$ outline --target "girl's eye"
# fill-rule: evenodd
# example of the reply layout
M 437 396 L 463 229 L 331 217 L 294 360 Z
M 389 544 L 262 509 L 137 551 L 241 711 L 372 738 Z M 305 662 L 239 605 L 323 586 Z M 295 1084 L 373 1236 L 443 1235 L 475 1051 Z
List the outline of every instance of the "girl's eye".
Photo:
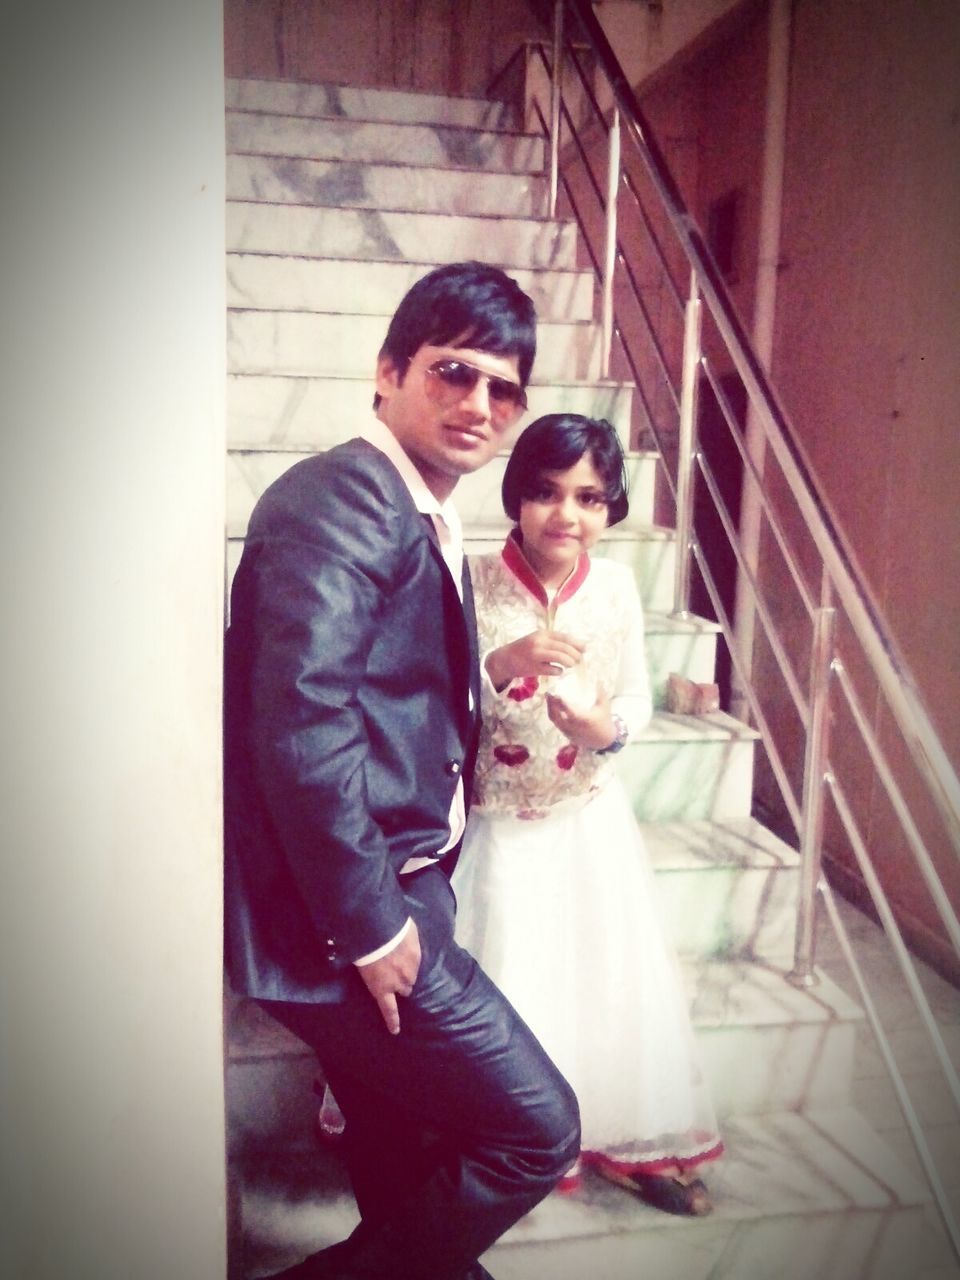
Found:
M 595 493 L 586 493 L 580 496 L 582 504 L 589 507 L 607 506 L 605 497 L 601 494 Z
M 531 496 L 531 501 L 542 502 L 550 501 L 553 496 L 553 490 L 548 486 L 540 486 L 535 488 Z

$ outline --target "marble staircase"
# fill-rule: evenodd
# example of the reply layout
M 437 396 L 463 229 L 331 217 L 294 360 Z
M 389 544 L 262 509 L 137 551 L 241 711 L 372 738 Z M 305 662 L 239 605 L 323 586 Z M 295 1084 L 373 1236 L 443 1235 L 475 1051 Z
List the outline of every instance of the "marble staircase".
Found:
M 797 855 L 750 816 L 756 733 L 722 713 L 703 717 L 671 716 L 662 707 L 668 672 L 711 679 L 717 628 L 707 620 L 671 618 L 674 537 L 654 523 L 655 458 L 631 451 L 631 517 L 607 536 L 599 552 L 632 566 L 643 596 L 657 710 L 647 732 L 619 758 L 653 860 L 663 907 L 687 977 L 694 1022 L 729 1153 L 708 1176 L 717 1209 L 709 1219 L 685 1222 L 657 1214 L 614 1188 L 590 1180 L 577 1196 L 552 1195 L 484 1259 L 500 1280 L 591 1275 L 601 1280 L 641 1276 L 897 1280 L 909 1273 L 912 1236 L 926 1195 L 849 1104 L 858 1009 L 829 979 L 806 991 L 788 983 L 798 880 Z M 503 265 L 533 295 L 541 321 L 529 415 L 565 408 L 607 417 L 630 442 L 631 387 L 600 379 L 592 278 L 578 266 L 576 226 L 544 217 L 544 141 L 518 131 L 505 104 L 284 82 L 234 81 L 228 83 L 228 571 L 235 567 L 251 506 L 267 484 L 300 457 L 343 440 L 370 409 L 374 362 L 390 315 L 409 284 L 436 264 L 470 256 Z M 308 1051 L 246 1001 L 230 1002 L 227 1082 L 231 1160 L 241 1191 L 243 1230 L 235 1280 L 267 1274 L 347 1232 L 354 1210 L 336 1155 L 318 1145 L 313 1134 L 315 1065 Z M 499 547 L 507 527 L 498 503 L 502 457 L 457 488 L 469 551 Z

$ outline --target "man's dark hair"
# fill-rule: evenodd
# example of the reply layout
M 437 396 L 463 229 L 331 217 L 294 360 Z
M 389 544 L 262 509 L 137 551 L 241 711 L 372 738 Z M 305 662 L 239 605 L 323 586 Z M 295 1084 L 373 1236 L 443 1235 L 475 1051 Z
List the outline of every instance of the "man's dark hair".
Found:
M 402 379 L 412 358 L 423 345 L 467 347 L 497 355 L 517 356 L 521 386 L 527 387 L 536 350 L 536 315 L 533 302 L 514 280 L 497 267 L 474 261 L 446 264 L 430 272 L 414 284 L 401 301 L 391 321 L 379 354 L 390 358 Z M 380 398 L 376 396 L 373 403 L 376 409 Z
M 605 419 L 594 419 L 576 414 L 553 414 L 540 417 L 523 430 L 509 457 L 502 482 L 502 501 L 505 512 L 510 519 L 518 522 L 522 501 L 535 498 L 545 472 L 565 472 L 588 453 L 602 483 L 608 507 L 608 527 L 618 523 L 628 514 L 627 482 L 623 449 L 614 427 Z

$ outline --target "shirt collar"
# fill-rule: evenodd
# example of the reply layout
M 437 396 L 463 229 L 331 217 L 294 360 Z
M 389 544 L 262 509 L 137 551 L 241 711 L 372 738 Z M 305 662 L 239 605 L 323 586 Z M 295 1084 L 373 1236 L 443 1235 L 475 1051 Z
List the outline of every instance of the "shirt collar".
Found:
M 358 432 L 359 437 L 383 452 L 397 469 L 419 513 L 435 516 L 439 515 L 452 533 L 459 535 L 461 528 L 459 516 L 451 498 L 441 503 L 428 487 L 414 464 L 391 431 L 381 420 L 375 418 Z
M 508 535 L 501 553 L 504 564 L 517 580 L 545 607 L 554 609 L 574 595 L 586 579 L 590 568 L 590 558 L 586 552 L 581 552 L 573 569 L 551 600 L 522 550 L 522 536 L 518 528 L 514 528 Z

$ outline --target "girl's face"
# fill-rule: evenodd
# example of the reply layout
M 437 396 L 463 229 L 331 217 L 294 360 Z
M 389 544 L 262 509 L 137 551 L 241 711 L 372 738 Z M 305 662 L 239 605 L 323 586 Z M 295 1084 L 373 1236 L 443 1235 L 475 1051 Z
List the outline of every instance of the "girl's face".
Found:
M 532 497 L 521 502 L 519 521 L 525 556 L 544 586 L 559 586 L 575 565 L 581 553 L 589 550 L 598 540 L 607 526 L 608 505 L 604 495 L 605 486 L 588 451 L 567 471 L 541 473 Z

